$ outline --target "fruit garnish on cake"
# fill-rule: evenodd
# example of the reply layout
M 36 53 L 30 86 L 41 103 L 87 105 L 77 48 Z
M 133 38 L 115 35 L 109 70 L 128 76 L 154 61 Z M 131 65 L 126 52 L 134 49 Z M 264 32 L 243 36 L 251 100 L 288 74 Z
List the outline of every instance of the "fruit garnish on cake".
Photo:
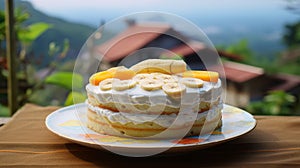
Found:
M 142 137 L 172 138 L 181 135 L 183 130 L 187 131 L 186 136 L 203 134 L 220 127 L 222 123 L 221 115 L 222 103 L 221 97 L 222 91 L 221 83 L 218 72 L 188 70 L 185 62 L 181 60 L 171 60 L 149 59 L 127 68 L 123 66 L 114 67 L 107 70 L 95 73 L 90 77 L 89 82 L 86 87 L 88 98 L 86 102 L 88 106 L 88 121 L 87 126 L 94 131 L 104 134 L 121 136 Z M 206 124 L 205 129 L 209 130 L 204 130 L 203 124 Z M 185 115 L 179 115 L 182 111 Z

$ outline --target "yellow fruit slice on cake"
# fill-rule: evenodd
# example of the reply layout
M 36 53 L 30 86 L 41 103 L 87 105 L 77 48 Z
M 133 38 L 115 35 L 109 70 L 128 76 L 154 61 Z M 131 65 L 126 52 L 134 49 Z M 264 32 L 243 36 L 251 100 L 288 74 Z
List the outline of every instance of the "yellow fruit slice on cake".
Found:
M 133 77 L 133 81 L 134 80 L 138 83 L 139 83 L 143 80 L 148 79 L 154 79 L 154 76 L 152 74 L 144 73 L 140 73 L 142 74 L 137 74 Z
M 112 82 L 112 87 L 114 90 L 121 91 L 125 90 L 130 89 L 136 86 L 136 82 L 133 80 L 124 80 L 114 79 Z
M 163 82 L 163 81 L 152 78 L 153 79 L 149 78 L 144 78 L 146 79 L 142 79 L 139 83 L 143 89 L 149 91 L 158 90 L 162 88 Z
M 153 73 L 155 79 L 157 79 L 163 81 L 163 83 L 174 83 L 178 82 L 178 78 L 177 80 L 176 76 L 169 75 L 167 74 L 157 73 Z
M 195 88 L 199 88 L 203 87 L 204 82 L 203 81 L 203 80 L 196 78 L 183 78 L 179 81 L 184 84 L 188 87 Z
M 186 91 L 186 88 L 184 84 L 178 83 L 167 83 L 163 85 L 162 88 L 165 93 L 169 96 L 175 98 L 180 98 L 182 94 Z
M 171 74 L 180 73 L 186 71 L 186 65 L 184 61 L 182 60 L 170 60 L 152 59 L 147 59 L 149 60 L 145 60 L 137 64 L 130 67 L 130 69 L 137 73 L 153 73 L 155 72 L 167 74 Z
M 122 80 L 127 80 L 131 79 L 135 76 L 135 72 L 134 71 L 127 68 L 123 66 L 118 66 L 120 67 L 116 67 L 108 69 L 109 70 L 99 72 L 94 74 L 90 77 L 89 82 L 94 85 L 100 85 L 98 84 L 106 79 L 110 78 L 114 78 Z
M 102 81 L 99 83 L 100 89 L 104 91 L 112 89 L 112 85 L 114 78 L 109 78 L 107 79 L 106 79 Z
M 112 73 L 114 79 L 115 78 L 122 80 L 126 80 L 131 79 L 135 76 L 136 73 L 134 71 L 127 68 L 123 66 L 118 66 L 120 67 L 116 67 L 106 70 Z
M 89 79 L 89 82 L 94 85 L 99 85 L 100 82 L 106 79 L 114 77 L 113 76 L 113 74 L 107 71 L 102 71 L 97 73 L 96 73 L 92 75 Z
M 219 76 L 220 75 L 216 72 L 210 71 L 200 71 L 190 70 L 192 71 L 187 71 L 182 73 L 183 78 L 197 78 L 205 81 L 214 82 L 218 82 Z

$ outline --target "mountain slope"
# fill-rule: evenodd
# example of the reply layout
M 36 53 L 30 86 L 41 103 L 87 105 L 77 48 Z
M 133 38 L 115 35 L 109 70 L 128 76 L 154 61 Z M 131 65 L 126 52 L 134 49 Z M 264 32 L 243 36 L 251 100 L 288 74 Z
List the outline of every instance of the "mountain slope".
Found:
M 52 25 L 52 28 L 48 30 L 43 34 L 33 43 L 32 48 L 32 52 L 31 57 L 32 57 L 40 62 L 40 65 L 37 65 L 40 67 L 47 64 L 52 59 L 47 55 L 49 43 L 54 42 L 59 45 L 62 46 L 64 39 L 68 39 L 70 43 L 70 50 L 67 56 L 66 60 L 73 59 L 77 56 L 82 46 L 90 35 L 97 29 L 97 28 L 77 23 L 70 22 L 65 20 L 50 16 L 42 12 L 35 9 L 30 2 L 17 0 L 15 3 L 15 7 L 19 7 L 30 14 L 30 18 L 23 24 L 27 25 L 38 22 L 44 22 Z M 4 10 L 4 0 L 0 4 L 0 10 Z

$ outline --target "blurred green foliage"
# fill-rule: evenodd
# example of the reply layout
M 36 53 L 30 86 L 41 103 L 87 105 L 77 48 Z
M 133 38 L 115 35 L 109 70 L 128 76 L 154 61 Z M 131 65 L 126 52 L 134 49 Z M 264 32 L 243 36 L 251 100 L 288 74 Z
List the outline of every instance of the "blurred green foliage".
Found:
M 19 68 L 17 73 L 18 83 L 17 83 L 19 90 L 18 97 L 19 105 L 21 106 L 25 103 L 30 102 L 42 105 L 68 105 L 73 104 L 75 98 L 77 103 L 85 100 L 85 96 L 78 91 L 83 88 L 83 79 L 81 75 L 72 73 L 73 67 L 65 68 L 63 60 L 69 51 L 70 47 L 69 40 L 65 39 L 59 46 L 56 42 L 50 42 L 48 48 L 48 57 L 51 57 L 51 61 L 47 62 L 45 72 L 41 75 L 34 62 L 33 63 L 29 57 L 33 54 L 32 47 L 33 42 L 37 39 L 44 33 L 53 27 L 52 25 L 42 22 L 38 22 L 27 25 L 22 24 L 29 18 L 29 14 L 25 11 L 23 11 L 18 7 L 15 12 L 15 29 L 17 34 L 17 38 L 16 40 L 19 47 L 18 58 L 17 62 Z M 5 59 L 6 48 L 5 45 L 5 20 L 4 12 L 0 10 L 0 57 Z M 0 68 L 0 74 L 1 82 L 6 82 L 7 72 L 7 68 L 4 61 Z M 0 102 L 0 116 L 7 116 L 9 115 L 7 107 Z M 3 91 L 7 85 L 1 85 Z M 8 93 L 0 93 L 6 97 Z M 76 81 L 73 84 L 72 81 Z
M 287 46 L 292 47 L 299 47 L 300 41 L 300 21 L 292 24 L 290 24 L 286 25 L 285 28 L 286 31 L 284 35 L 283 36 L 283 40 Z
M 254 102 L 247 106 L 246 109 L 251 113 L 257 115 L 296 115 L 296 113 L 292 110 L 295 105 L 296 97 L 283 91 L 279 90 L 277 91 L 272 91 L 267 95 L 264 97 L 262 101 Z
M 166 55 L 162 54 L 162 56 L 161 54 L 159 58 L 162 59 L 171 59 L 178 60 L 182 60 L 183 58 L 182 59 L 183 56 L 179 54 L 173 55 L 169 56 L 171 55 Z
M 219 46 L 218 49 L 230 53 L 238 55 L 242 57 L 242 61 L 240 62 L 247 64 L 263 68 L 267 74 L 286 73 L 296 75 L 300 75 L 300 21 L 292 24 L 287 25 L 285 33 L 282 38 L 288 49 L 277 54 L 272 60 L 268 56 L 258 55 L 251 50 L 246 39 L 243 39 L 235 43 L 228 46 Z M 269 93 L 260 101 L 250 103 L 246 108 L 250 112 L 254 114 L 267 115 L 300 115 L 300 100 L 299 96 L 294 96 L 290 94 L 280 90 L 276 91 L 273 91 Z
M 226 52 L 238 55 L 241 57 L 241 61 L 242 63 L 253 64 L 255 57 L 254 52 L 250 49 L 249 44 L 247 39 L 242 39 L 236 43 L 230 45 L 226 47 L 224 46 L 218 47 L 220 48 Z
M 52 26 L 46 23 L 39 22 L 30 25 L 25 28 L 27 29 L 22 29 L 22 31 L 18 31 L 18 40 L 22 42 L 22 44 L 30 44 L 42 34 Z
M 72 91 L 67 97 L 64 103 L 65 106 L 67 106 L 78 103 L 84 102 L 86 100 L 86 96 L 85 96 L 81 93 L 76 91 Z
M 283 36 L 283 42 L 285 42 L 287 49 L 271 58 L 267 56 L 262 55 L 258 55 L 250 49 L 247 39 L 243 39 L 235 43 L 231 44 L 227 46 L 218 46 L 217 48 L 226 52 L 234 54 L 241 56 L 242 60 L 239 62 L 243 63 L 263 68 L 267 74 L 286 73 L 297 75 L 300 75 L 300 69 L 299 71 L 300 63 L 300 21 L 293 24 L 286 25 L 286 30 Z
M 62 87 L 69 90 L 72 90 L 72 88 L 77 89 L 79 89 L 83 87 L 83 79 L 81 75 L 73 73 L 74 72 L 56 72 L 50 75 L 45 78 L 45 83 L 48 84 L 54 84 Z M 72 81 L 74 80 L 75 81 L 72 86 Z
M 45 82 L 46 84 L 50 84 L 60 86 L 64 88 L 68 91 L 68 95 L 64 103 L 65 106 L 71 105 L 75 102 L 79 103 L 80 102 L 84 102 L 86 98 L 86 96 L 81 93 L 80 94 L 80 89 L 82 89 L 84 87 L 83 78 L 80 74 L 78 74 L 71 72 L 56 72 L 47 77 L 46 76 Z
M 48 56 L 45 52 L 47 52 L 48 48 L 48 44 L 55 41 L 58 46 L 62 46 L 65 38 L 72 42 L 70 46 L 70 51 L 65 59 L 60 61 L 65 62 L 71 60 L 75 57 L 86 40 L 96 29 L 97 27 L 72 22 L 45 14 L 45 13 L 36 9 L 29 1 L 17 0 L 15 2 L 15 6 L 19 13 L 23 13 L 23 20 L 24 20 L 20 26 L 26 26 L 41 22 L 51 25 L 51 29 L 49 29 L 38 38 L 31 44 L 31 48 L 33 52 L 32 56 L 39 57 L 38 59 L 35 59 L 36 63 L 35 65 L 39 68 L 44 68 L 46 65 L 46 63 L 52 61 L 52 58 Z M 0 11 L 4 11 L 4 2 L 0 1 Z
M 10 116 L 10 112 L 7 106 L 1 105 L 0 103 L 0 118 L 2 116 L 6 117 Z

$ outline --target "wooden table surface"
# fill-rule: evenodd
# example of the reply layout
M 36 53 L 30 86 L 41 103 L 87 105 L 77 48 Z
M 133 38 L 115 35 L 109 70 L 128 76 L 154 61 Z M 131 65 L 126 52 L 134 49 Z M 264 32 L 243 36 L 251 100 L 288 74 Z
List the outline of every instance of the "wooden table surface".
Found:
M 45 118 L 51 113 L 60 107 L 42 107 L 31 104 L 27 104 L 15 114 L 8 123 L 0 127 L 0 167 L 68 167 L 72 168 L 81 167 L 128 167 L 132 168 L 137 167 L 149 167 L 153 168 L 164 167 L 180 168 L 187 167 L 258 167 L 300 167 L 300 117 L 274 116 L 254 116 L 257 121 L 257 125 L 255 129 L 246 135 L 222 144 L 202 150 L 197 150 L 192 152 L 182 153 L 172 156 L 163 156 L 145 157 L 141 158 L 120 156 L 104 150 L 100 150 L 82 146 L 58 136 L 49 131 L 45 125 Z

